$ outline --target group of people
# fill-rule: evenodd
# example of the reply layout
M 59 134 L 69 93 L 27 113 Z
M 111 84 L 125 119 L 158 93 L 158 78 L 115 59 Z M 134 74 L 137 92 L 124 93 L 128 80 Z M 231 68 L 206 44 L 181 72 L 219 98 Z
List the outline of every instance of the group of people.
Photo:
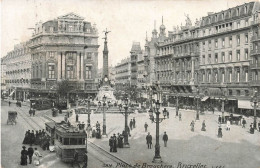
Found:
M 35 134 L 33 129 L 31 132 L 30 130 L 26 131 L 25 136 L 23 142 L 23 144 L 34 145 L 32 144 L 36 145 L 40 145 L 41 146 L 43 150 L 49 150 L 50 142 L 50 140 L 49 136 L 45 133 L 44 129 L 42 130 L 37 130 Z
M 31 164 L 32 163 L 32 159 L 33 160 L 33 164 L 37 166 L 40 164 L 40 157 L 42 157 L 42 156 L 38 150 L 36 149 L 38 148 L 34 148 L 34 150 L 31 144 L 30 146 L 27 151 L 25 146 L 21 147 L 23 148 L 21 152 L 21 158 L 20 165 L 24 165 L 23 166 L 28 164 L 28 157 L 29 159 L 29 164 Z
M 133 130 L 131 129 L 136 128 L 136 121 L 134 116 L 132 120 L 131 118 L 129 125 L 130 126 L 130 130 Z
M 118 133 L 117 137 L 116 134 L 112 134 L 114 135 L 110 137 L 109 142 L 110 152 L 117 152 L 117 148 L 123 148 L 123 142 L 124 136 L 122 134 Z
M 32 116 L 32 115 L 35 116 L 35 110 L 34 109 L 30 109 L 29 111 L 29 115 Z

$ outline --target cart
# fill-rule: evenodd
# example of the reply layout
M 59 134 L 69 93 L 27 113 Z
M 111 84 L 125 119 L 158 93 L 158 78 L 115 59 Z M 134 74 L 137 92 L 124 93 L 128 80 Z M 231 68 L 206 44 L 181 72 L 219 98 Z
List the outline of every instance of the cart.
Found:
M 14 123 L 15 125 L 17 121 L 16 120 L 17 116 L 17 112 L 15 111 L 8 111 L 8 115 L 7 124 L 8 126 L 9 123 L 13 125 Z

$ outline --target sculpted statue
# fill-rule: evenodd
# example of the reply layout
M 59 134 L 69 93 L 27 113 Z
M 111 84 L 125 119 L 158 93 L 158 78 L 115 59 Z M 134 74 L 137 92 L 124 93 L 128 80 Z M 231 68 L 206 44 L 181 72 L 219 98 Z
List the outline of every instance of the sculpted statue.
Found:
M 192 24 L 188 14 L 186 14 L 188 15 L 184 14 L 186 17 L 186 26 L 192 26 Z

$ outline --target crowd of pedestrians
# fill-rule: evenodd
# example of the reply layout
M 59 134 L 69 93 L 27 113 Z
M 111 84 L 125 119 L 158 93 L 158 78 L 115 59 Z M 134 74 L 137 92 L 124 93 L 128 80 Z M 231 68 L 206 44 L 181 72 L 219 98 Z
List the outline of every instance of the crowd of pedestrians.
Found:
M 26 131 L 25 136 L 23 142 L 23 144 L 34 145 L 40 145 L 40 148 L 41 146 L 43 150 L 49 150 L 50 143 L 50 139 L 48 135 L 45 133 L 44 129 L 42 130 L 37 130 L 35 134 L 34 130 L 30 131 L 31 130 Z
M 31 144 L 30 146 L 27 151 L 25 146 L 21 147 L 23 148 L 21 151 L 21 158 L 20 165 L 23 165 L 24 166 L 28 164 L 28 158 L 29 160 L 29 164 L 32 164 L 32 161 L 34 165 L 37 166 L 40 164 L 40 159 L 42 156 L 38 150 L 36 149 L 38 148 L 34 148 L 34 150 Z
M 117 152 L 117 148 L 123 148 L 123 141 L 124 137 L 123 134 L 118 133 L 116 137 L 116 134 L 112 134 L 114 135 L 110 137 L 109 142 L 110 152 Z

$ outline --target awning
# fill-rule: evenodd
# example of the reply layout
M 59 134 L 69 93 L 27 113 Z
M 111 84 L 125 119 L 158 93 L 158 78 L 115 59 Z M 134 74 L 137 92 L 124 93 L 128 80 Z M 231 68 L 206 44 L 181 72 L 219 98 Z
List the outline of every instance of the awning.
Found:
M 204 97 L 203 97 L 201 101 L 205 101 L 210 97 L 206 96 Z
M 245 109 L 253 109 L 252 105 L 251 104 L 253 103 L 248 100 L 238 100 L 238 108 Z
M 14 90 L 10 93 L 9 97 L 10 97 L 14 94 L 15 90 Z

